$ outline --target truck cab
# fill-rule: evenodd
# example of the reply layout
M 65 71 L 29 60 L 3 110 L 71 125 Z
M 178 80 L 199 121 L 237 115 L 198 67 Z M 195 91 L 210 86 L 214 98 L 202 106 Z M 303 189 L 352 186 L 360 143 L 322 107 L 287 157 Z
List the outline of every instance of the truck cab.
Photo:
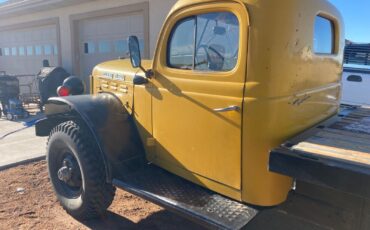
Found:
M 141 176 L 127 177 L 131 172 L 140 173 L 142 165 L 152 165 L 161 171 L 158 175 L 168 174 L 185 184 L 189 183 L 227 200 L 244 210 L 242 225 L 222 224 L 216 226 L 232 226 L 238 229 L 256 214 L 255 209 L 246 207 L 278 205 L 285 201 L 293 183 L 292 177 L 268 171 L 270 151 L 291 137 L 337 114 L 340 105 L 342 64 L 344 44 L 342 19 L 337 10 L 325 0 L 302 1 L 236 0 L 225 1 L 205 0 L 180 0 L 170 12 L 162 28 L 153 60 L 141 60 L 139 43 L 134 36 L 129 39 L 130 59 L 109 61 L 96 66 L 92 72 L 90 94 L 49 99 L 46 108 L 47 119 L 39 122 L 36 130 L 38 135 L 50 135 L 48 147 L 48 161 L 50 177 L 62 206 L 72 215 L 84 218 L 96 217 L 87 213 L 100 213 L 108 207 L 114 193 L 112 184 L 140 195 L 155 202 L 166 195 L 153 196 L 153 192 L 145 193 L 145 186 L 135 190 L 133 184 L 140 187 L 144 181 L 133 183 Z M 89 196 L 102 201 L 92 208 L 85 204 L 94 203 L 78 191 L 87 191 L 90 187 L 102 189 L 105 198 L 93 194 Z M 89 170 L 99 172 L 97 182 L 89 178 Z M 146 180 L 154 180 L 154 172 L 145 175 Z M 85 142 L 93 143 L 91 147 L 75 144 Z M 165 186 L 176 187 L 172 182 Z M 191 207 L 178 205 L 185 209 Z

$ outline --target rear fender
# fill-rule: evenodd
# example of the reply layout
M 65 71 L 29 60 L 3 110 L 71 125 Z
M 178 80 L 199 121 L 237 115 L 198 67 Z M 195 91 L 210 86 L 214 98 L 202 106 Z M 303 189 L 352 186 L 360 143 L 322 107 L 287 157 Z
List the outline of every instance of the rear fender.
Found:
M 144 159 L 144 152 L 140 138 L 132 118 L 126 110 L 119 99 L 111 94 L 104 93 L 96 95 L 83 95 L 64 97 L 50 98 L 45 106 L 45 110 L 46 118 L 36 123 L 36 135 L 41 136 L 48 136 L 52 128 L 65 121 L 72 120 L 82 123 L 91 133 L 98 147 L 103 159 L 106 171 L 107 178 L 107 182 L 111 182 L 113 177 L 119 177 L 119 173 L 137 168 L 137 164 L 141 164 Z

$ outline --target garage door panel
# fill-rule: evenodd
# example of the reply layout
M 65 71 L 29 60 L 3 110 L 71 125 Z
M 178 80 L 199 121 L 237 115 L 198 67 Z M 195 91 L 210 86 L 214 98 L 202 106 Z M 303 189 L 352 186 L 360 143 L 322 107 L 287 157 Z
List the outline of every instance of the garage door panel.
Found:
M 130 21 L 129 20 L 130 24 L 130 31 L 133 33 L 143 33 L 143 28 L 139 25 L 144 25 L 144 19 L 142 15 L 135 15 L 134 17 L 133 15 Z
M 41 67 L 43 59 L 48 59 L 51 65 L 57 66 L 59 62 L 59 56 L 54 47 L 57 47 L 57 30 L 55 25 L 46 25 L 48 26 L 43 26 L 21 29 L 16 30 L 0 31 L 0 49 L 2 50 L 0 58 L 0 71 L 5 71 L 10 74 L 37 74 Z
M 135 12 L 122 15 L 95 18 L 91 18 L 84 20 L 78 21 L 79 41 L 80 65 L 80 73 L 88 86 L 88 79 L 95 65 L 108 60 L 116 59 L 121 56 L 127 56 L 128 48 L 127 41 L 128 36 L 135 35 L 139 37 L 143 47 L 144 45 L 144 16 L 142 12 Z

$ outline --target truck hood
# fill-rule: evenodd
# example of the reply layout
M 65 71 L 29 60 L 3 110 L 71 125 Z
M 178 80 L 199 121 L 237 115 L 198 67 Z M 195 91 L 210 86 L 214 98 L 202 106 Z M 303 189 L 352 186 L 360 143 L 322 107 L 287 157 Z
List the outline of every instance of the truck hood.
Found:
M 101 77 L 113 80 L 122 80 L 126 82 L 130 82 L 132 83 L 133 78 L 136 74 L 145 75 L 143 71 L 139 68 L 133 68 L 129 59 L 118 59 L 120 60 L 115 60 L 104 62 L 98 65 L 93 69 L 92 76 L 95 77 Z M 142 60 L 142 66 L 146 69 L 152 69 L 153 60 Z
M 113 94 L 117 96 L 120 100 L 128 113 L 132 115 L 133 109 L 133 97 L 134 87 L 133 80 L 136 75 L 145 76 L 145 73 L 139 68 L 133 68 L 129 59 L 125 59 L 121 60 L 115 60 L 102 63 L 96 66 L 93 71 L 91 79 L 90 93 L 95 95 L 104 92 Z M 142 65 L 144 69 L 152 69 L 152 60 L 143 60 Z

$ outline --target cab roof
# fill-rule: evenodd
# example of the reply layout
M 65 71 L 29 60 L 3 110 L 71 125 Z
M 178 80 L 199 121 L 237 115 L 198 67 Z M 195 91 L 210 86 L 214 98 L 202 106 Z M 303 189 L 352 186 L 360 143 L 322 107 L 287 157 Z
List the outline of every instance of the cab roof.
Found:
M 178 0 L 178 1 L 173 7 L 171 11 L 171 13 L 178 10 L 183 8 L 186 7 L 203 3 L 212 2 L 220 2 L 216 0 Z M 247 0 L 231 0 L 229 1 L 243 3 L 247 3 Z
M 178 0 L 178 1 L 173 7 L 171 11 L 171 13 L 186 7 L 204 3 L 215 2 L 221 2 L 218 0 Z M 267 2 L 271 2 L 271 0 L 229 0 L 227 1 L 234 2 L 249 5 L 260 5 Z M 325 5 L 331 9 L 331 12 L 335 12 L 338 15 L 340 15 L 335 7 L 330 3 L 326 0 L 319 0 L 317 1 L 313 1 L 312 3 L 316 2 L 320 2 L 321 4 Z M 279 1 L 279 3 L 282 7 L 294 4 L 298 4 L 304 1 L 297 0 L 293 0 L 295 1 Z

